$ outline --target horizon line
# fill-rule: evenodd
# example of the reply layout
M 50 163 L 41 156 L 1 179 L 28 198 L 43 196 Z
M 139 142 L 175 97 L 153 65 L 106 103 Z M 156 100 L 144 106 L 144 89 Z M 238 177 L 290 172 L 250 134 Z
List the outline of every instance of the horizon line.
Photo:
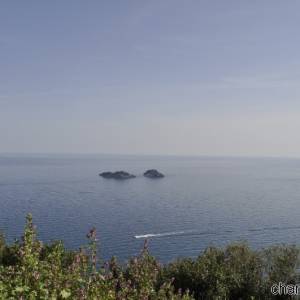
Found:
M 228 155 L 216 154 L 183 154 L 161 153 L 163 154 L 155 153 L 154 154 L 148 153 L 112 153 L 90 152 L 0 152 L 0 157 L 3 156 L 77 156 L 75 155 L 82 156 L 139 156 L 144 157 L 142 156 L 153 157 L 175 157 L 198 158 L 247 158 L 252 159 L 250 158 L 281 159 L 300 159 L 300 155 L 298 156 L 292 156 L 270 155 L 254 155 L 232 154 Z

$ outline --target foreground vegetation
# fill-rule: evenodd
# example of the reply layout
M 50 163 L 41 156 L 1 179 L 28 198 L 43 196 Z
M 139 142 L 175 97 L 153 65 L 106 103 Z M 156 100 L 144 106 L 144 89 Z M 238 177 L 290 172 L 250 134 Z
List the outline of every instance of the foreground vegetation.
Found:
M 155 300 L 166 299 L 234 299 L 289 299 L 288 296 L 272 296 L 270 290 L 271 285 L 278 282 L 294 284 L 298 282 L 299 250 L 296 246 L 278 246 L 259 251 L 253 251 L 245 244 L 232 244 L 223 249 L 212 247 L 208 248 L 196 259 L 185 258 L 166 265 L 160 265 L 155 258 L 150 255 L 146 243 L 140 255 L 129 260 L 126 265 L 119 264 L 115 257 L 105 264 L 98 261 L 96 232 L 93 228 L 87 236 L 89 242 L 87 246 L 77 251 L 66 251 L 61 241 L 44 246 L 36 237 L 36 232 L 30 215 L 28 215 L 23 239 L 7 246 L 3 237 L 0 238 L 0 299 L 101 299 L 105 300 L 114 299 L 129 299 L 136 300 L 151 299 Z

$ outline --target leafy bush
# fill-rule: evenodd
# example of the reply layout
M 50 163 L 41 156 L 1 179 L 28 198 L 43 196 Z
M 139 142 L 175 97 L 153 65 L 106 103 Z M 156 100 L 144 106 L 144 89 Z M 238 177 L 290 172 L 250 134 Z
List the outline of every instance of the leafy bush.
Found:
M 21 242 L 16 242 L 12 245 L 7 245 L 2 235 L 0 241 L 0 299 L 101 299 L 105 300 L 116 299 L 129 299 L 136 300 L 149 299 L 158 300 L 163 299 L 186 300 L 193 299 L 187 293 L 183 295 L 179 292 L 174 293 L 172 283 L 168 281 L 157 287 L 157 278 L 161 268 L 157 261 L 149 255 L 146 245 L 140 255 L 131 259 L 127 265 L 123 266 L 117 263 L 115 258 L 103 265 L 99 265 L 97 258 L 97 247 L 96 232 L 93 228 L 88 235 L 89 243 L 87 247 L 81 249 L 77 252 L 67 251 L 64 247 L 62 242 L 56 242 L 50 245 L 43 245 L 36 237 L 36 231 L 33 225 L 31 215 L 28 215 L 24 234 Z
M 46 245 L 37 240 L 35 227 L 32 222 L 32 217 L 28 214 L 23 239 L 10 245 L 6 244 L 4 237 L 0 234 L 0 299 L 100 299 L 160 300 L 223 299 L 233 300 L 240 299 L 290 299 L 289 296 L 271 296 L 270 287 L 275 283 L 294 284 L 298 282 L 299 256 L 299 249 L 294 246 L 276 246 L 258 251 L 252 251 L 246 243 L 237 243 L 229 245 L 225 248 L 208 247 L 197 259 L 183 258 L 166 265 L 162 265 L 148 253 L 147 241 L 139 256 L 130 259 L 127 264 L 120 264 L 115 257 L 102 265 L 97 258 L 97 242 L 95 229 L 91 230 L 87 236 L 89 244 L 78 251 L 70 251 L 65 249 L 62 242 L 56 242 Z

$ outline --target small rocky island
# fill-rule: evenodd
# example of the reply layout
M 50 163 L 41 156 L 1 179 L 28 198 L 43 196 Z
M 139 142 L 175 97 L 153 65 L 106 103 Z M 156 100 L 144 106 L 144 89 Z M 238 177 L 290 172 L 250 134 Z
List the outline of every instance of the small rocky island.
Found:
M 117 171 L 115 172 L 104 172 L 99 174 L 99 176 L 100 176 L 107 179 L 113 179 L 122 180 L 129 179 L 137 177 L 136 176 L 127 172 L 123 171 Z
M 147 170 L 144 174 L 145 177 L 152 178 L 163 178 L 164 176 L 163 174 L 159 172 L 155 169 L 149 169 L 151 170 Z

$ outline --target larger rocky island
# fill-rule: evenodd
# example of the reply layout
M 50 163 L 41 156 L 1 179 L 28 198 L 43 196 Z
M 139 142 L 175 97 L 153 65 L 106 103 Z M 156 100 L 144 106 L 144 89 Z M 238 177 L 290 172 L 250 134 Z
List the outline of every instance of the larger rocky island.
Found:
M 136 176 L 127 172 L 123 171 L 118 171 L 114 172 L 103 172 L 98 175 L 104 178 L 109 179 L 123 180 L 128 179 L 129 179 L 137 177 Z

